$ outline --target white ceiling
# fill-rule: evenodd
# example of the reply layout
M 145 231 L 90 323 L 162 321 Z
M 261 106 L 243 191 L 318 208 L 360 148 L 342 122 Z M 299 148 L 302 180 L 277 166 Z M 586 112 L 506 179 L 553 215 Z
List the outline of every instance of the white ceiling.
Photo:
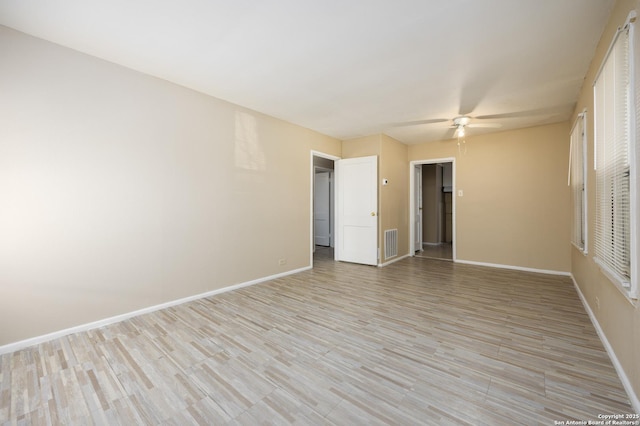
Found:
M 383 132 L 408 144 L 452 137 L 451 119 L 460 114 L 486 118 L 471 121 L 499 123 L 502 130 L 568 120 L 596 46 L 615 0 L 180 0 L 0 0 L 0 24 L 110 61 L 342 139 Z M 428 119 L 449 119 L 442 123 L 406 125 Z M 470 129 L 469 133 L 480 133 L 496 129 Z

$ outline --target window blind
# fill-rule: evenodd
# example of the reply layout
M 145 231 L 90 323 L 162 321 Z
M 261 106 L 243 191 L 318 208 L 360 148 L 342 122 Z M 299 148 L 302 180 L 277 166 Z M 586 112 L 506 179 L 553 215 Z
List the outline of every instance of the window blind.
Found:
M 631 275 L 630 254 L 630 221 L 631 217 L 630 204 L 630 161 L 629 152 L 631 140 L 631 89 L 629 44 L 631 24 L 620 31 L 610 49 L 594 85 L 594 110 L 596 185 L 596 212 L 595 245 L 596 260 L 605 272 L 625 287 L 629 288 Z

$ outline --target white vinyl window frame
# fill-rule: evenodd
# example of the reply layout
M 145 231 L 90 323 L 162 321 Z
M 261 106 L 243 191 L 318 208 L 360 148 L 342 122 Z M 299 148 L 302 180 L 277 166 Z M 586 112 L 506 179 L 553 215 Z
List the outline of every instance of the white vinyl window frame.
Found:
M 572 203 L 572 217 L 571 240 L 572 244 L 584 254 L 587 254 L 587 193 L 586 182 L 587 184 L 586 153 L 587 138 L 586 131 L 586 109 L 579 114 L 572 128 L 570 135 L 570 148 L 568 182 L 571 191 Z
M 638 299 L 638 260 L 637 243 L 638 239 L 637 218 L 637 156 L 635 92 L 634 33 L 635 11 L 629 14 L 626 24 L 616 33 L 594 82 L 594 165 L 596 173 L 595 252 L 594 259 L 606 276 L 630 299 Z

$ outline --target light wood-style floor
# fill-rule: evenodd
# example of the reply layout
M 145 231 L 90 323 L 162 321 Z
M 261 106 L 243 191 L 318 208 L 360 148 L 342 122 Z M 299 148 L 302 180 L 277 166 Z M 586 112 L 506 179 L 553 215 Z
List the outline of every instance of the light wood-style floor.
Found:
M 453 251 L 451 243 L 442 243 L 437 245 L 427 244 L 423 244 L 423 251 L 415 251 L 415 256 L 419 257 L 436 259 L 449 260 L 451 261 L 453 258 Z
M 106 327 L 69 336 L 0 357 L 0 424 L 176 424 L 337 424 L 435 424 L 553 424 L 557 421 L 596 419 L 598 414 L 632 413 L 623 388 L 569 278 L 486 268 L 411 257 L 382 268 L 334 262 L 320 249 L 313 270 L 148 314 Z

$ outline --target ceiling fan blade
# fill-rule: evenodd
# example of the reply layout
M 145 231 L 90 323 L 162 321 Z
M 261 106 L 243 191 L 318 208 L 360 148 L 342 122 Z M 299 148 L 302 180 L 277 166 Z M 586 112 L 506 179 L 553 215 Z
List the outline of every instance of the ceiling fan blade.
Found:
M 466 116 L 471 114 L 476 108 L 482 99 L 485 95 L 485 93 L 478 93 L 478 91 L 472 92 L 468 87 L 462 91 L 458 113 L 459 116 Z
M 481 69 L 474 69 L 473 73 L 465 77 L 461 85 L 460 100 L 458 115 L 463 116 L 472 115 L 478 106 L 486 97 L 488 93 L 495 85 L 499 75 L 491 68 L 483 68 Z
M 574 104 L 568 104 L 566 105 L 557 106 L 553 107 L 543 108 L 506 113 L 487 115 L 476 116 L 475 119 L 492 119 L 513 118 L 517 118 L 541 115 L 552 115 L 560 113 L 570 113 L 574 108 Z
M 443 138 L 443 140 L 453 139 L 455 136 L 456 129 L 454 128 L 450 128 L 445 134 Z
M 503 124 L 497 123 L 471 123 L 466 126 L 466 127 L 473 128 L 501 128 Z
M 425 120 L 419 120 L 411 121 L 396 123 L 392 123 L 391 126 L 394 127 L 415 126 L 418 125 L 423 125 L 440 123 L 450 121 L 447 119 L 427 119 Z

